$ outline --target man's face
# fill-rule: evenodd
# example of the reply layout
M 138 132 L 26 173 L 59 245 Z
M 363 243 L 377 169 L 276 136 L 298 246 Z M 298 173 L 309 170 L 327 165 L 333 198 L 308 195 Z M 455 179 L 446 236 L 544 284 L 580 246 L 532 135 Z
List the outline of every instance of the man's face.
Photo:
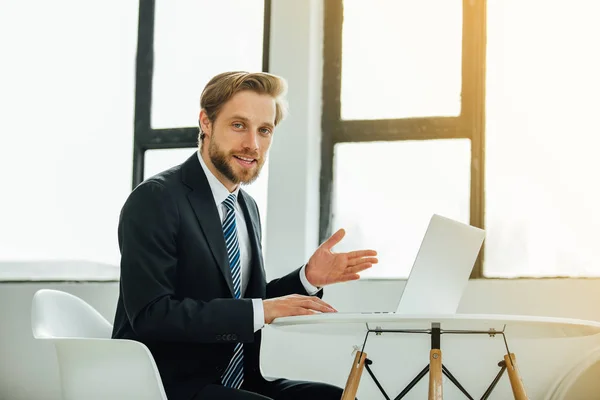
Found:
M 201 127 L 206 134 L 203 146 L 203 152 L 208 152 L 209 159 L 219 174 L 229 182 L 225 183 L 236 185 L 240 183 L 249 184 L 257 178 L 264 163 L 272 138 L 276 112 L 275 101 L 273 97 L 246 90 L 234 95 L 228 102 L 224 104 L 215 120 L 211 122 L 203 111 L 200 116 Z

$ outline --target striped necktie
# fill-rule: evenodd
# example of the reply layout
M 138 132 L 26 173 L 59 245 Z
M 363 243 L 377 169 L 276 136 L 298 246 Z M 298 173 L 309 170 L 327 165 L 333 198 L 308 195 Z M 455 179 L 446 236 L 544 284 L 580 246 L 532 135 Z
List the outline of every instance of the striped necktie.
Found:
M 224 235 L 234 287 L 235 298 L 241 298 L 241 267 L 240 252 L 237 234 L 237 229 L 235 217 L 235 205 L 237 198 L 234 194 L 230 194 L 223 202 L 227 210 L 223 226 Z M 242 343 L 237 343 L 234 349 L 234 354 L 229 364 L 222 377 L 222 382 L 224 386 L 238 389 L 242 386 L 244 369 L 243 364 L 243 347 Z

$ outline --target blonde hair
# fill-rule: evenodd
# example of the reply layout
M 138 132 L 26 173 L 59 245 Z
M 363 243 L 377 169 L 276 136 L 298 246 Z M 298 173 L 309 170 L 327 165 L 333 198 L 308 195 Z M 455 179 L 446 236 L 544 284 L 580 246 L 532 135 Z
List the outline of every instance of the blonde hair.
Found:
M 276 126 L 287 116 L 287 105 L 284 97 L 287 92 L 287 82 L 281 77 L 271 74 L 262 72 L 254 73 L 239 71 L 220 73 L 213 77 L 207 84 L 202 92 L 200 100 L 200 108 L 204 109 L 210 121 L 214 122 L 224 104 L 232 97 L 239 92 L 246 90 L 250 90 L 259 94 L 266 94 L 271 96 L 275 99 L 276 105 L 276 114 L 274 124 Z M 203 140 L 204 134 L 200 128 L 199 137 L 199 141 Z

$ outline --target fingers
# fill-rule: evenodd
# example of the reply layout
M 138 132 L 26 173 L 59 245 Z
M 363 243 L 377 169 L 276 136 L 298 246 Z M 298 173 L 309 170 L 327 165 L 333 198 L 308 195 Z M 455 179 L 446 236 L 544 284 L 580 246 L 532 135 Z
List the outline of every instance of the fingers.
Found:
M 331 250 L 335 245 L 341 241 L 341 240 L 345 235 L 345 230 L 343 229 L 339 229 L 338 231 L 334 233 L 331 237 L 324 242 L 321 246 L 327 249 L 327 250 Z
M 313 301 L 319 303 L 324 306 L 334 309 L 331 305 L 324 301 L 320 298 L 316 296 L 311 296 L 296 294 L 291 294 L 293 295 L 288 295 L 288 297 L 295 299 L 298 301 L 307 301 L 305 300 Z
M 298 296 L 294 302 L 294 306 L 299 306 L 323 312 L 336 312 L 336 310 L 330 305 L 321 299 L 315 296 Z
M 351 259 L 362 257 L 373 257 L 377 255 L 377 252 L 374 250 L 360 250 L 358 251 L 354 251 L 347 253 L 348 258 Z
M 348 274 L 356 274 L 372 267 L 372 263 L 362 263 L 355 266 L 350 267 L 346 268 L 345 272 L 343 273 Z
M 313 299 L 309 299 L 303 300 L 300 304 L 302 307 L 313 310 L 327 313 L 330 312 L 334 312 L 338 311 L 336 310 L 328 304 L 317 298 Z
M 348 261 L 348 267 L 350 267 L 365 263 L 375 264 L 378 263 L 378 259 L 375 257 L 368 257 L 366 258 L 358 258 L 352 259 Z
M 270 324 L 275 318 L 299 315 L 312 315 L 318 313 L 335 313 L 337 310 L 321 299 L 315 296 L 300 295 L 294 294 L 282 297 L 264 300 L 263 303 L 265 319 L 265 323 Z
M 309 309 L 304 308 L 300 307 L 295 307 L 290 310 L 291 311 L 290 316 L 303 315 L 312 315 L 316 313 L 316 312 Z
M 332 306 L 321 299 L 317 297 L 313 296 L 312 297 L 312 298 L 321 303 L 333 311 L 333 312 L 337 312 L 337 309 L 336 309 Z
M 291 300 L 289 305 L 293 307 L 300 307 L 321 312 L 337 312 L 337 310 L 333 307 L 321 299 L 315 296 L 295 295 L 291 295 L 290 298 Z
M 352 274 L 344 274 L 339 280 L 340 284 L 342 282 L 346 282 L 350 281 L 359 280 L 360 279 L 360 275 L 350 273 Z
M 304 297 L 312 301 L 320 304 L 326 307 L 333 309 L 333 307 L 318 297 L 314 296 L 306 296 Z

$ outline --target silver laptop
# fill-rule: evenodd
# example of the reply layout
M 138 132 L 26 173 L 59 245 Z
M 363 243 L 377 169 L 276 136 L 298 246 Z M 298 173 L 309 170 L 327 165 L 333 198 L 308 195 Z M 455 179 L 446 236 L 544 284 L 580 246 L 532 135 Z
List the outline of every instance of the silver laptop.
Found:
M 481 248 L 485 235 L 484 230 L 435 214 L 431 218 L 395 313 L 406 314 L 454 314 L 457 310 L 464 291 L 466 287 L 473 267 Z

